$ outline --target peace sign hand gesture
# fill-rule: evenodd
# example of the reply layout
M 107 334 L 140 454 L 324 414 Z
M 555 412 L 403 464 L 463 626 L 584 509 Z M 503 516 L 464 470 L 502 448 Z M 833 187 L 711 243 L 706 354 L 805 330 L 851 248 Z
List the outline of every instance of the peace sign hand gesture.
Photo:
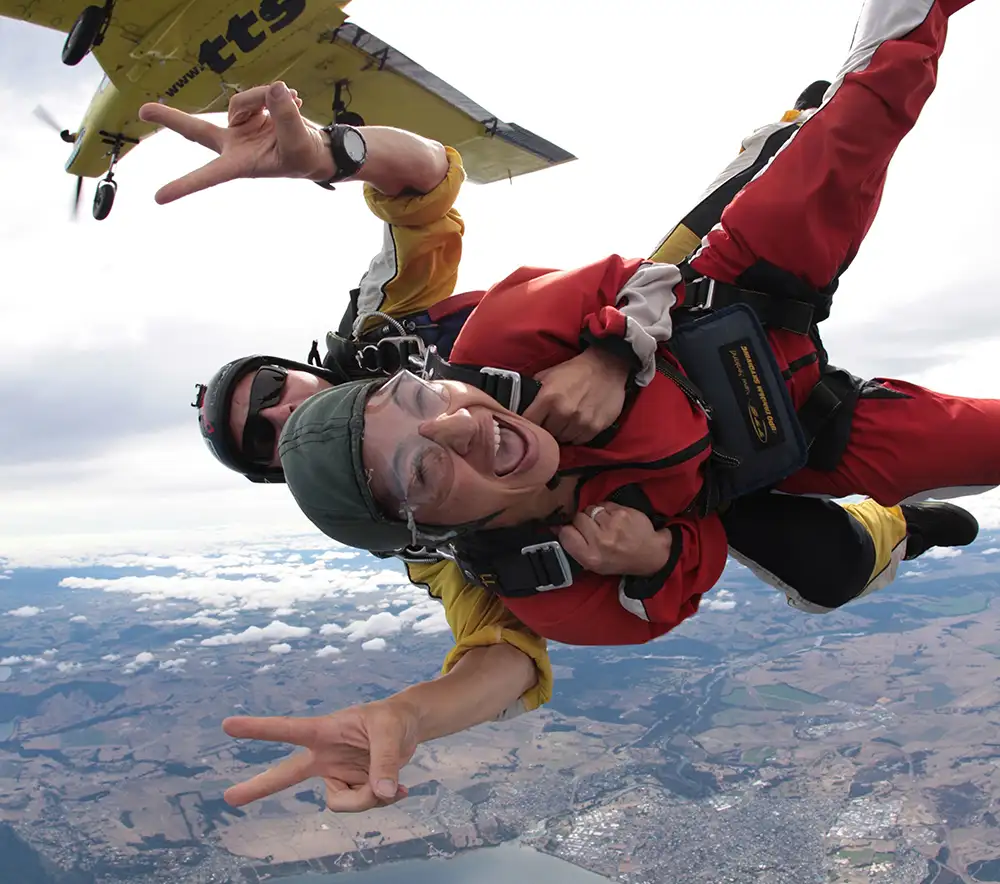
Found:
M 271 795 L 315 777 L 321 777 L 326 784 L 328 809 L 339 812 L 360 812 L 395 803 L 408 795 L 406 788 L 398 784 L 399 770 L 411 759 L 418 742 L 418 717 L 415 709 L 404 702 L 385 700 L 348 708 L 327 716 L 312 718 L 275 717 L 230 717 L 223 721 L 223 729 L 229 736 L 292 743 L 306 750 L 283 760 L 261 774 L 226 790 L 223 798 L 232 806 L 241 806 Z
M 336 171 L 332 158 L 319 129 L 305 120 L 298 111 L 302 103 L 295 92 L 279 81 L 273 84 L 255 87 L 234 95 L 229 102 L 227 128 L 216 126 L 206 120 L 160 103 L 145 103 L 139 110 L 139 119 L 169 129 L 216 152 L 219 156 L 198 169 L 161 187 L 155 196 L 156 203 L 163 204 L 234 179 L 271 177 L 304 178 L 320 181 L 330 178 Z

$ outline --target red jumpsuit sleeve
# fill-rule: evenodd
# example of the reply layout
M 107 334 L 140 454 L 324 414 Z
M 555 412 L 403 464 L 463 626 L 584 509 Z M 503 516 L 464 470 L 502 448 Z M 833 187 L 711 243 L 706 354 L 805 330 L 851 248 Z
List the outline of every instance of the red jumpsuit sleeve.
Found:
M 504 599 L 507 607 L 534 630 L 553 640 L 569 644 L 598 645 L 645 643 L 671 630 L 697 611 L 701 596 L 717 582 L 725 566 L 727 551 L 726 535 L 718 516 L 713 515 L 703 519 L 679 518 L 668 521 L 675 543 L 672 565 L 644 594 L 645 598 L 633 598 L 628 595 L 630 578 L 599 575 L 587 572 L 579 576 L 571 587 L 521 599 Z
M 676 266 L 613 255 L 594 263 L 569 271 L 524 267 L 493 287 L 475 309 L 475 322 L 468 322 L 458 338 L 452 355 L 454 360 L 489 364 L 531 375 L 580 353 L 586 346 L 599 345 L 620 353 L 627 360 L 634 360 L 636 384 L 643 386 L 654 376 L 656 348 L 669 339 L 672 330 L 670 311 L 682 298 L 683 282 Z M 495 334 L 496 329 L 503 329 L 502 337 Z

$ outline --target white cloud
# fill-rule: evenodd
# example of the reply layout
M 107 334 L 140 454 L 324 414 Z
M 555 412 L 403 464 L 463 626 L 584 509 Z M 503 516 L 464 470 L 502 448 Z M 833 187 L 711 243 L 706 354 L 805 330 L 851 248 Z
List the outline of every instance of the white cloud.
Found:
M 121 655 L 115 654 L 102 655 L 101 660 L 105 662 L 115 662 L 121 659 Z
M 284 655 L 290 653 L 292 649 L 290 645 L 286 643 L 280 643 L 276 644 L 273 644 L 268 647 L 268 652 L 275 654 Z
M 438 604 L 435 610 L 429 615 L 415 621 L 413 625 L 413 629 L 415 633 L 425 635 L 450 632 L 450 627 L 446 618 L 443 605 Z
M 325 658 L 333 656 L 341 655 L 342 651 L 338 648 L 328 645 L 315 651 L 315 657 L 320 658 Z
M 996 547 L 991 547 L 986 549 L 982 550 L 980 554 L 984 556 L 990 555 L 994 555 L 1000 552 L 1000 548 Z
M 249 627 L 240 633 L 226 633 L 204 639 L 199 643 L 206 647 L 246 644 L 281 639 L 305 637 L 311 633 L 311 629 L 307 627 L 295 627 L 276 620 L 263 628 L 255 626 Z
M 30 662 L 33 658 L 29 656 L 9 656 L 0 659 L 0 666 L 11 666 L 26 662 Z
M 326 637 L 326 636 L 343 634 L 346 631 L 341 625 L 330 623 L 320 627 L 319 632 L 320 635 Z
M 43 651 L 42 656 L 47 659 L 51 660 L 57 656 L 59 652 L 57 648 L 51 648 Z
M 84 615 L 75 615 L 69 619 L 69 622 L 74 623 L 84 623 L 88 622 L 88 618 Z
M 61 673 L 68 673 L 78 671 L 84 667 L 80 662 L 60 662 L 56 664 L 56 669 Z
M 126 664 L 123 668 L 123 672 L 131 674 L 143 668 L 153 662 L 156 657 L 150 652 L 141 652 L 136 655 L 132 661 Z
M 389 637 L 397 634 L 402 630 L 403 621 L 395 615 L 389 612 L 380 612 L 365 620 L 356 620 L 348 624 L 345 631 L 350 641 L 357 641 L 377 637 Z
M 723 588 L 713 589 L 707 596 L 702 599 L 700 607 L 704 610 L 716 610 L 729 611 L 734 609 L 737 604 L 732 592 Z
M 265 664 L 257 668 L 256 673 L 265 673 L 274 669 L 276 664 Z
M 161 661 L 158 666 L 158 669 L 170 672 L 182 671 L 187 659 L 182 657 L 169 660 Z
M 385 650 L 387 646 L 386 641 L 382 638 L 374 638 L 361 643 L 361 648 L 366 651 L 381 651 Z
M 922 556 L 926 559 L 946 559 L 958 557 L 962 555 L 962 551 L 960 548 L 946 547 L 933 547 L 925 552 Z
M 297 613 L 296 609 L 291 607 L 280 607 L 273 610 L 273 615 L 277 617 L 284 617 L 291 616 Z
M 16 609 L 10 610 L 6 612 L 8 616 L 24 618 L 34 617 L 42 613 L 42 609 L 32 606 L 23 606 Z

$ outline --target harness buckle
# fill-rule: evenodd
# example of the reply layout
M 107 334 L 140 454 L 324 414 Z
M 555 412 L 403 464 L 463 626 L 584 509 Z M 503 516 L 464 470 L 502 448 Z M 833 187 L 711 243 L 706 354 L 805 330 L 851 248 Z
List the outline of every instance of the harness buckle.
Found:
M 537 592 L 541 592 L 570 587 L 573 583 L 573 576 L 568 557 L 558 541 L 549 541 L 527 546 L 521 549 L 521 553 L 527 560 L 538 581 L 535 588 Z
M 373 344 L 368 344 L 358 349 L 355 357 L 359 367 L 366 373 L 375 374 L 380 372 L 392 375 L 401 369 L 410 367 L 412 358 L 419 358 L 424 354 L 425 348 L 423 341 L 417 336 L 393 336 L 382 338 Z
M 516 413 L 520 413 L 521 392 L 521 377 L 519 373 L 513 371 L 491 367 L 483 367 L 479 369 L 480 374 L 486 376 L 482 390 L 509 410 Z
M 708 311 L 713 309 L 716 286 L 716 279 L 702 276 L 691 281 L 688 285 L 698 287 L 695 289 L 697 302 L 684 306 L 693 311 Z

